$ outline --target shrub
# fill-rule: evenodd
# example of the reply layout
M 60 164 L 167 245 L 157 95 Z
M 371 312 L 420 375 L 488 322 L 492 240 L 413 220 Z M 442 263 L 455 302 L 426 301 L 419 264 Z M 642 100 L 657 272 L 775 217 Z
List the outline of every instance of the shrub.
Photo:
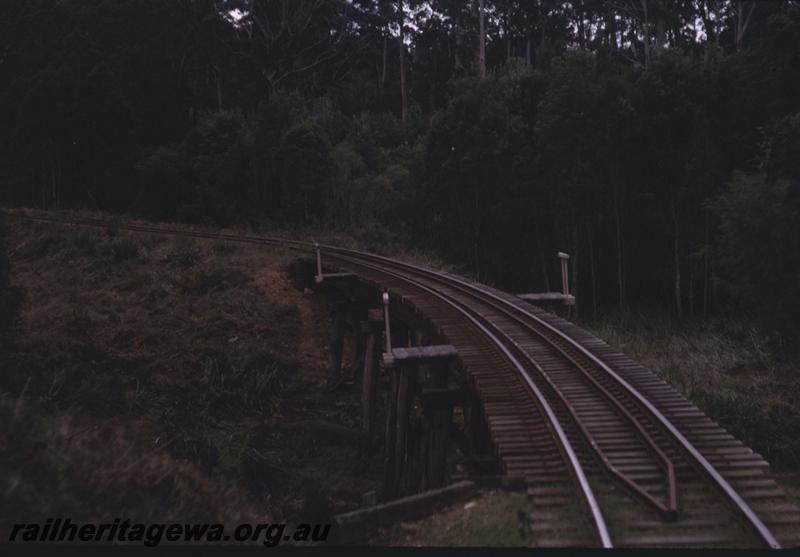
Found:
M 203 254 L 195 242 L 191 239 L 184 237 L 178 237 L 174 242 L 167 256 L 168 260 L 178 264 L 183 267 L 192 267 L 199 263 L 203 258 Z
M 737 173 L 727 190 L 717 198 L 713 206 L 720 220 L 720 250 L 722 266 L 725 272 L 723 284 L 735 299 L 752 308 L 767 322 L 792 337 L 798 335 L 796 317 L 800 311 L 800 294 L 798 290 L 798 279 L 800 273 L 800 226 L 798 219 L 800 215 L 800 198 L 798 184 L 783 179 L 772 182 L 762 174 Z

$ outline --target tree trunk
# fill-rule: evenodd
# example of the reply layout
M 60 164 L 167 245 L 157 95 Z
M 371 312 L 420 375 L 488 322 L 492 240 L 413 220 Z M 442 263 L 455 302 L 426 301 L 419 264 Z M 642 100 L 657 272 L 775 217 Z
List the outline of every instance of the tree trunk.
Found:
M 216 90 L 218 105 L 218 110 L 220 113 L 223 109 L 222 90 L 221 85 L 221 81 L 219 75 L 219 71 L 216 67 L 214 70 L 214 74 L 216 85 Z
M 594 235 L 590 229 L 588 237 L 589 243 L 590 271 L 592 288 L 592 316 L 595 321 L 597 318 L 597 286 L 595 262 L 594 240 L 593 239 Z
M 681 275 L 680 256 L 679 245 L 680 247 L 678 201 L 674 199 L 672 214 L 673 219 L 674 259 L 675 272 L 674 279 L 674 292 L 677 315 L 680 317 L 682 313 L 681 286 Z
M 454 27 L 455 39 L 454 62 L 454 68 L 458 74 L 463 67 L 463 63 L 461 57 L 461 48 L 463 45 L 463 35 L 462 27 L 460 21 L 458 17 Z
M 618 194 L 615 187 L 614 194 L 614 208 L 616 235 L 617 269 L 619 310 L 624 310 L 626 304 L 624 282 L 624 275 L 623 252 L 624 252 L 623 239 L 622 223 L 619 205 Z
M 710 267 L 709 262 L 710 241 L 709 234 L 709 223 L 708 210 L 705 213 L 705 237 L 704 260 L 703 289 L 703 314 L 706 314 L 708 310 L 708 291 Z
M 551 292 L 550 287 L 549 274 L 547 270 L 547 266 L 543 248 L 539 250 L 539 252 L 542 272 L 544 280 L 544 292 Z
M 398 4 L 400 21 L 399 44 L 400 83 L 401 101 L 401 119 L 404 124 L 407 123 L 408 113 L 408 105 L 406 79 L 404 32 L 404 26 L 405 18 L 403 8 L 403 1 L 399 0 Z
M 608 45 L 611 50 L 616 51 L 618 48 L 618 43 L 617 34 L 618 34 L 616 21 L 615 16 L 615 12 L 612 11 L 608 17 L 607 23 L 608 35 L 607 34 Z
M 57 190 L 57 186 L 56 171 L 54 167 L 51 167 L 50 171 L 51 181 L 51 205 L 53 209 L 58 209 Z
M 664 48 L 666 42 L 665 35 L 665 22 L 662 16 L 657 18 L 656 23 L 655 46 L 657 52 Z
M 703 2 L 703 10 L 700 11 L 700 16 L 702 20 L 706 34 L 707 44 L 713 41 L 716 46 L 719 46 L 719 30 L 712 22 L 710 13 L 709 2 Z M 715 21 L 719 23 L 719 15 L 717 12 Z
M 709 264 L 711 287 L 710 300 L 710 304 L 711 308 L 716 307 L 716 303 L 719 298 L 718 295 L 718 277 L 716 271 L 716 267 L 714 259 L 710 259 Z
M 643 43 L 645 59 L 645 67 L 648 67 L 650 62 L 650 38 L 649 27 L 648 4 L 648 0 L 640 0 L 643 9 L 644 17 L 642 25 L 643 37 Z
M 473 243 L 476 279 L 480 281 L 481 277 L 480 254 L 480 235 L 481 231 L 480 226 L 480 203 L 478 187 L 476 185 L 474 192 L 474 212 L 473 216 L 474 236 L 474 245 Z
M 578 292 L 577 291 L 579 271 L 579 237 L 577 219 L 574 208 L 572 214 L 572 229 L 571 280 L 570 294 L 571 294 L 575 297 L 575 301 L 572 307 L 574 318 L 577 318 L 579 314 Z
M 531 52 L 531 42 L 532 44 L 530 32 L 527 33 L 526 40 L 526 48 L 525 52 L 526 66 L 529 67 L 532 65 Z
M 581 49 L 585 49 L 586 45 L 586 38 L 585 23 L 583 13 L 578 15 L 578 29 L 579 41 Z
M 750 21 L 751 17 L 756 6 L 756 2 L 751 2 L 750 10 L 745 17 L 745 2 L 736 2 L 737 21 L 735 39 L 735 47 L 738 52 L 740 50 L 742 41 Z
M 504 30 L 506 46 L 506 63 L 508 63 L 512 56 L 513 45 L 512 44 L 512 37 L 510 31 L 510 26 L 509 15 L 507 12 L 504 19 Z
M 48 168 L 50 180 L 50 208 L 55 209 L 59 209 L 61 205 L 60 203 L 61 175 L 61 157 L 57 146 L 54 146 L 54 151 L 52 154 Z
M 484 0 L 479 0 L 479 51 L 478 55 L 479 69 L 479 77 L 483 80 L 486 76 L 486 68 L 485 47 L 486 35 L 484 9 Z
M 384 93 L 386 77 L 387 73 L 387 62 L 388 40 L 388 36 L 384 33 L 383 39 L 382 60 L 382 64 L 380 76 L 379 89 L 379 96 L 382 102 Z

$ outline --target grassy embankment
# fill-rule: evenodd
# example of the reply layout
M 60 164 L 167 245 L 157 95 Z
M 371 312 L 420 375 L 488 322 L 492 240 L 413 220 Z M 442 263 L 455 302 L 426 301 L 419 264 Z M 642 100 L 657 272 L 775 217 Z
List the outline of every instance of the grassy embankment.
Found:
M 787 355 L 778 338 L 748 323 L 742 317 L 685 319 L 679 322 L 669 317 L 628 313 L 613 316 L 588 324 L 589 330 L 659 375 L 735 436 L 768 459 L 790 497 L 800 505 L 800 363 Z
M 107 520 L 118 516 L 147 521 L 244 522 L 315 520 L 359 505 L 362 493 L 376 486 L 377 466 L 362 474 L 355 466 L 358 393 L 347 385 L 329 394 L 323 387 L 326 309 L 321 298 L 303 295 L 290 284 L 285 265 L 295 256 L 268 248 L 101 229 L 44 224 L 9 219 L 8 249 L 13 266 L 13 281 L 26 289 L 26 300 L 12 342 L 0 346 L 0 490 L 0 530 L 12 522 L 67 516 L 74 520 Z
M 354 477 L 351 434 L 357 404 L 356 393 L 322 394 L 324 309 L 290 287 L 283 268 L 290 257 L 268 249 L 110 231 L 14 223 L 9 241 L 16 282 L 25 286 L 29 296 L 13 349 L 5 353 L 0 380 L 0 413 L 7 424 L 0 447 L 8 491 L 0 516 L 45 515 L 173 517 L 182 520 L 211 515 L 226 521 L 314 515 L 314 509 L 337 510 L 357 505 L 358 496 L 376 483 Z M 589 322 L 588 329 L 659 374 L 735 435 L 771 460 L 791 498 L 800 503 L 800 408 L 800 365 L 780 356 L 768 334 L 730 318 L 675 322 L 667 318 L 629 314 Z M 454 507 L 425 522 L 398 525 L 377 536 L 376 542 L 398 544 L 524 544 L 516 518 L 530 506 L 519 494 L 489 493 L 478 499 L 475 508 Z M 390 243 L 377 250 L 373 240 L 309 232 L 302 235 L 324 242 L 380 251 L 441 267 L 439 259 Z M 332 444 L 330 422 L 343 426 Z M 274 235 L 293 236 L 288 230 Z
M 775 339 L 763 331 L 733 319 L 675 320 L 663 316 L 624 314 L 605 318 L 583 326 L 658 374 L 737 437 L 770 460 L 780 482 L 791 500 L 800 506 L 800 371 L 800 365 L 785 357 L 775 346 Z M 398 525 L 384 531 L 377 538 L 379 542 L 400 545 L 524 545 L 533 541 L 530 533 L 524 540 L 519 533 L 521 517 L 531 510 L 530 503 L 520 494 L 492 493 L 477 499 L 475 507 L 453 506 L 430 520 Z

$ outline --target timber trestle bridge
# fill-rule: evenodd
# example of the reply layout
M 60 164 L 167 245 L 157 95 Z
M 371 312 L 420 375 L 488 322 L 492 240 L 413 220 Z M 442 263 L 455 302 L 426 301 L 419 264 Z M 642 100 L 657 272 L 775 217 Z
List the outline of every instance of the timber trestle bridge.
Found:
M 308 267 L 313 289 L 329 296 L 333 310 L 330 355 L 334 381 L 340 372 L 344 331 L 351 330 L 362 373 L 363 450 L 372 450 L 376 407 L 385 408 L 385 498 L 399 497 L 442 486 L 452 479 L 514 478 L 523 483 L 535 510 L 527 517 L 531 541 L 536 546 L 647 547 L 788 547 L 800 545 L 800 509 L 789 502 L 770 474 L 768 463 L 708 417 L 656 375 L 571 322 L 511 294 L 445 272 L 365 252 L 307 242 L 257 236 L 225 234 L 79 218 L 43 217 L 8 211 L 10 215 L 39 221 L 278 246 L 311 254 Z M 376 384 L 382 379 L 389 385 L 382 401 L 376 401 Z M 458 444 L 462 461 L 454 464 L 447 446 Z

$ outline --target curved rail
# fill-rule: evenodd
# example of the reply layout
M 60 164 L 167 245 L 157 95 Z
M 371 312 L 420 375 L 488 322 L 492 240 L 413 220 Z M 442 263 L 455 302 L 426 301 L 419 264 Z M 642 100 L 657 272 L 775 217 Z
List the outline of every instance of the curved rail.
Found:
M 606 523 L 594 494 L 572 445 L 562 428 L 552 408 L 539 388 L 529 376 L 525 368 L 503 342 L 489 329 L 490 323 L 476 312 L 465 305 L 457 303 L 444 295 L 416 280 L 388 271 L 384 268 L 358 263 L 364 266 L 399 279 L 433 296 L 459 313 L 480 330 L 483 335 L 490 340 L 512 366 L 516 368 L 519 374 L 535 398 L 537 404 L 547 417 L 548 425 L 557 441 L 569 465 L 573 476 L 578 485 L 581 496 L 590 511 L 595 532 L 603 548 L 609 548 L 613 547 Z M 511 343 L 516 344 L 512 339 L 506 340 Z
M 615 409 L 632 427 L 654 457 L 664 472 L 667 485 L 667 502 L 662 502 L 654 497 L 614 465 L 596 441 L 571 403 L 557 385 L 533 358 L 523 350 L 519 349 L 523 356 L 539 373 L 554 395 L 566 409 L 589 447 L 596 456 L 607 473 L 635 495 L 654 508 L 666 519 L 673 520 L 677 517 L 677 489 L 673 463 L 645 430 L 641 423 L 578 362 L 569 353 L 557 346 L 554 346 L 564 358 L 572 363 L 581 374 Z M 491 307 L 503 313 L 526 329 L 531 330 L 524 321 L 512 312 L 492 302 Z M 458 288 L 467 295 L 473 295 L 464 288 Z M 517 343 L 506 336 L 509 343 Z M 441 281 L 447 286 L 453 287 L 445 281 Z M 437 281 L 442 279 L 436 276 Z
M 553 326 L 524 308 L 519 306 L 488 290 L 485 286 L 472 283 L 464 279 L 419 265 L 398 261 L 387 257 L 334 246 L 321 246 L 321 248 L 337 253 L 345 253 L 359 257 L 400 265 L 424 274 L 441 277 L 453 283 L 458 283 L 517 311 L 548 330 L 589 360 L 604 372 L 637 401 L 644 410 L 664 428 L 678 445 L 721 492 L 765 544 L 778 550 L 782 546 L 757 515 L 728 482 L 664 415 L 636 389 L 581 344 Z
M 780 544 L 756 514 L 728 482 L 667 418 L 634 387 L 579 342 L 523 307 L 496 294 L 487 287 L 425 266 L 399 261 L 387 257 L 351 249 L 328 245 L 319 245 L 320 249 L 335 257 L 342 254 L 371 261 L 398 266 L 426 275 L 435 277 L 473 291 L 480 297 L 489 298 L 531 320 L 587 359 L 637 402 L 640 408 L 655 420 L 695 465 L 721 492 L 726 499 L 764 543 L 773 548 L 781 548 Z M 210 233 L 165 227 L 112 223 L 95 218 L 64 219 L 35 216 L 6 211 L 9 215 L 36 221 L 83 225 L 151 233 L 157 233 L 259 244 L 277 245 L 300 251 L 312 251 L 315 243 L 274 237 Z M 566 438 L 551 409 L 547 405 L 549 418 L 555 420 L 554 424 L 561 437 Z M 597 501 L 589 507 L 602 518 Z M 482 324 L 469 314 L 465 314 L 483 330 Z M 523 374 L 531 387 L 536 387 L 527 374 Z M 582 476 L 581 487 L 588 487 L 588 481 Z M 545 335 L 539 335 L 552 345 L 556 344 Z M 537 399 L 544 396 L 536 389 Z
M 487 327 L 485 319 L 467 307 L 460 305 L 433 289 L 413 279 L 361 262 L 360 264 L 404 281 L 436 298 L 459 313 L 475 326 L 500 351 L 503 356 L 517 371 L 534 397 L 539 408 L 546 417 L 548 427 L 556 440 L 577 486 L 582 500 L 589 510 L 595 535 L 603 548 L 612 548 L 613 544 L 602 512 L 573 447 L 545 396 L 529 376 L 524 366 L 500 339 Z M 290 246 L 303 251 L 323 247 L 316 243 L 279 239 L 198 232 L 170 228 L 150 227 L 143 225 L 125 224 L 113 226 L 120 229 L 144 232 L 158 232 L 176 235 L 187 235 L 201 238 L 276 244 Z M 70 224 L 83 224 L 92 226 L 107 227 L 108 223 L 95 219 L 86 219 L 82 222 L 74 221 Z M 44 217 L 26 217 L 47 222 L 64 222 L 63 220 Z

